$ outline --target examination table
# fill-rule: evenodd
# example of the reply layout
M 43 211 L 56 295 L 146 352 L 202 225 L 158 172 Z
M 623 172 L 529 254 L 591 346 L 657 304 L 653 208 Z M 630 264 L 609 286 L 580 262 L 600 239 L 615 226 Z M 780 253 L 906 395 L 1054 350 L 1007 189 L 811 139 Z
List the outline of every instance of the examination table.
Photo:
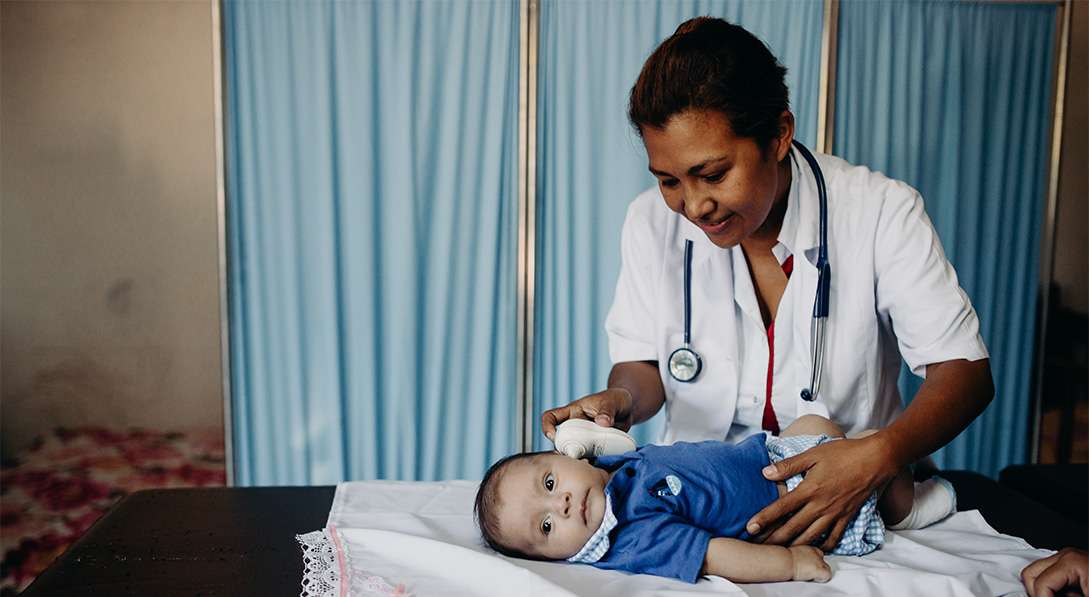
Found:
M 145 490 L 126 496 L 49 566 L 23 594 L 27 597 L 47 595 L 262 595 L 299 595 L 304 571 L 303 552 L 295 537 L 325 527 L 337 488 L 332 486 L 307 487 L 218 488 Z M 1087 546 L 1087 525 L 994 480 L 972 472 L 948 471 L 942 473 L 958 490 L 958 511 L 978 510 L 987 523 L 1000 533 L 1023 538 L 1031 547 L 1053 549 L 1069 546 Z

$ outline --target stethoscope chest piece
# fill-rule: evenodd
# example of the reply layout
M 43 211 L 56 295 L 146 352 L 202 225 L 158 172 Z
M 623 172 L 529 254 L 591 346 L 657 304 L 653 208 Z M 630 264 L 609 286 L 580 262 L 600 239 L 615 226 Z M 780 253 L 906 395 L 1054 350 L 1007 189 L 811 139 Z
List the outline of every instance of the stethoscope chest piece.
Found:
M 688 382 L 696 378 L 700 373 L 702 366 L 701 360 L 697 353 L 686 346 L 675 350 L 670 356 L 668 363 L 670 374 L 677 380 L 681 382 Z
M 671 353 L 668 363 L 669 370 L 672 377 L 680 382 L 690 382 L 698 376 L 702 367 L 701 359 L 695 351 L 691 349 L 691 271 L 693 244 L 692 240 L 685 240 L 684 285 L 684 343 L 682 347 L 675 350 Z

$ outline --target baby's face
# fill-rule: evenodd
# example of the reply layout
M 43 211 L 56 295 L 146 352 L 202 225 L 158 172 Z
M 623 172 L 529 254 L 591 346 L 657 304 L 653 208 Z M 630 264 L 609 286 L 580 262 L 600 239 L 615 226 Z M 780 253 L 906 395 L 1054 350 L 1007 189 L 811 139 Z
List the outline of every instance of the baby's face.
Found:
M 514 462 L 498 481 L 497 496 L 499 505 L 498 520 L 504 543 L 529 555 L 556 560 L 565 559 L 577 553 L 601 525 L 606 508 L 605 489 L 610 477 L 608 473 L 591 465 L 586 461 L 553 453 Z

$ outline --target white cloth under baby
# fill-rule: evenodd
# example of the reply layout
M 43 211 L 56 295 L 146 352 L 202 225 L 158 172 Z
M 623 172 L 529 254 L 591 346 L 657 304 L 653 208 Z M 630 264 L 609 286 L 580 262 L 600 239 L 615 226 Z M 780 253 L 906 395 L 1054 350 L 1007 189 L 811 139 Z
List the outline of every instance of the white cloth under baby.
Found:
M 518 595 L 631 597 L 650 594 L 686 595 L 697 594 L 784 596 L 841 596 L 892 595 L 912 597 L 1024 595 L 1018 574 L 1026 565 L 1053 552 L 1033 548 L 1022 539 L 996 533 L 977 511 L 959 512 L 941 522 L 920 531 L 887 531 L 885 546 L 864 557 L 828 556 L 834 577 L 826 584 L 799 582 L 737 585 L 718 577 L 704 578 L 694 584 L 646 575 L 632 575 L 579 564 L 522 560 L 497 555 L 483 544 L 474 525 L 472 510 L 477 481 L 417 482 L 367 481 L 339 484 L 323 535 L 329 547 L 310 547 L 310 554 L 322 554 L 322 582 L 314 584 L 332 597 L 385 595 L 500 596 Z

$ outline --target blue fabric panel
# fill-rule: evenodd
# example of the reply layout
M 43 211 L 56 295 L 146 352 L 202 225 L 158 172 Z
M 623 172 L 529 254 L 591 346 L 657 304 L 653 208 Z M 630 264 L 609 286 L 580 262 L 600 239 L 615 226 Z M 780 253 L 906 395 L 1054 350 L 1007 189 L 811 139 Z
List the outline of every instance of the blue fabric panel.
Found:
M 909 183 L 920 191 L 946 251 L 980 316 L 982 336 L 989 349 L 996 388 L 995 402 L 963 434 L 934 457 L 942 467 L 975 470 L 994 477 L 1003 467 L 1024 461 L 1031 385 L 1040 238 L 1046 194 L 1046 166 L 1056 5 L 1041 3 L 922 1 L 879 2 L 844 0 L 840 6 L 839 58 L 834 152 L 851 162 L 863 164 Z M 901 391 L 909 401 L 922 381 L 906 373 L 901 377 Z
M 227 71 L 232 375 L 237 479 L 243 485 L 335 483 L 347 479 L 381 478 L 422 480 L 479 477 L 491 461 L 514 450 L 517 214 L 518 10 L 516 2 L 422 1 L 388 2 L 226 1 L 223 6 Z
M 541 3 L 538 135 L 538 177 L 536 315 L 534 367 L 535 424 L 543 411 L 604 388 L 610 367 L 604 321 L 613 297 L 620 266 L 620 231 L 628 203 L 640 192 L 654 185 L 642 144 L 627 122 L 627 97 L 644 62 L 656 46 L 688 18 L 704 15 L 721 17 L 746 27 L 764 41 L 789 71 L 787 77 L 799 140 L 811 145 L 815 142 L 823 3 L 806 0 L 761 1 L 660 1 L 629 2 L 559 1 Z M 633 435 L 642 444 L 655 438 L 660 422 L 656 419 L 635 429 Z M 537 448 L 543 450 L 547 441 L 537 433 Z
M 237 480 L 242 484 L 307 484 L 366 478 L 422 479 L 479 477 L 488 463 L 514 449 L 517 219 L 518 2 L 499 1 L 306 2 L 302 0 L 226 1 L 223 5 L 227 83 L 228 204 L 233 410 Z M 992 473 L 1023 457 L 1030 376 L 1055 5 L 922 1 L 872 2 L 845 0 L 841 5 L 836 153 L 918 187 L 981 318 L 999 391 L 994 406 L 939 457 L 943 465 Z M 741 23 L 766 41 L 787 68 L 798 139 L 814 144 L 823 3 L 807 0 L 552 2 L 541 2 L 536 303 L 535 414 L 603 387 L 609 366 L 603 323 L 619 269 L 619 232 L 626 204 L 652 183 L 641 144 L 625 120 L 627 94 L 646 56 L 686 18 L 707 13 Z M 635 433 L 642 443 L 655 436 L 653 422 Z

